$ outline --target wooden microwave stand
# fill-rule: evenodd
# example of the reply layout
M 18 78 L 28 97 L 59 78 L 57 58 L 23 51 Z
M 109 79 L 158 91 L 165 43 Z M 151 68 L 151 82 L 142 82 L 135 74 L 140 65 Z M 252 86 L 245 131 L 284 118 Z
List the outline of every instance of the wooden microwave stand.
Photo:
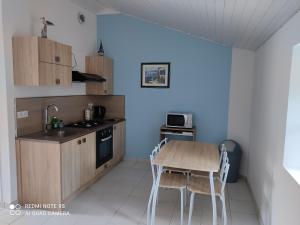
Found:
M 196 127 L 194 126 L 191 128 L 185 128 L 171 127 L 167 127 L 165 124 L 161 126 L 160 131 L 160 140 L 163 140 L 165 137 L 165 135 L 170 135 L 187 136 L 191 136 L 193 139 L 193 141 L 196 141 Z

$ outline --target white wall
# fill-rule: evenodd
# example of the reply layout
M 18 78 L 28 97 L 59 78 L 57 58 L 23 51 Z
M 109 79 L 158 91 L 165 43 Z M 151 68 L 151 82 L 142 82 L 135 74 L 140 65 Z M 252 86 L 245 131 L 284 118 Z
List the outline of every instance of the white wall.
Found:
M 241 145 L 243 152 L 240 173 L 246 177 L 248 173 L 248 162 L 250 135 L 251 104 L 252 98 L 252 85 L 254 73 L 255 63 L 255 52 L 241 49 L 233 48 L 232 53 L 231 79 L 230 84 L 229 110 L 228 121 L 228 134 L 227 132 L 228 139 L 232 139 L 237 141 Z
M 4 50 L 3 41 L 0 41 L 0 103 L 4 105 L 3 106 L 3 108 L 7 108 L 5 107 L 6 103 L 6 86 L 5 71 L 4 54 Z M 3 155 L 3 149 L 5 149 L 5 144 L 7 144 L 7 140 L 6 137 L 8 136 L 6 128 L 7 123 L 5 123 L 4 119 L 6 115 L 6 111 L 2 110 L 0 110 L 0 129 L 2 132 L 0 131 L 0 162 L 2 161 Z M 0 40 L 3 40 L 3 31 L 2 12 L 2 0 L 0 0 Z M 1 162 L 0 171 L 0 203 L 3 202 L 3 195 L 1 183 L 3 182 L 1 170 L 2 172 L 2 164 Z
M 0 80 L 1 90 L 1 106 L 0 110 L 1 120 L 1 128 L 0 132 L 1 142 L 1 161 L 3 185 L 3 192 L 5 195 L 3 201 L 10 202 L 16 200 L 16 174 L 15 151 L 14 138 L 15 134 L 14 107 L 14 98 L 19 97 L 61 95 L 73 95 L 85 93 L 85 84 L 76 84 L 69 88 L 25 87 L 14 87 L 13 82 L 12 52 L 11 45 L 11 37 L 19 35 L 40 35 L 40 23 L 39 18 L 43 16 L 55 23 L 56 27 L 49 27 L 48 32 L 48 38 L 71 45 L 76 56 L 79 70 L 84 70 L 84 56 L 95 52 L 96 48 L 96 15 L 90 13 L 80 8 L 67 0 L 2 0 L 3 4 L 3 11 L 4 39 L 3 38 L 5 57 L 5 70 L 6 76 L 1 76 Z M 86 24 L 80 25 L 77 21 L 77 15 L 79 11 L 84 13 L 86 17 Z M 1 47 L 0 49 L 0 58 L 1 56 Z
M 269 40 L 260 48 L 256 51 L 256 66 L 253 90 L 252 114 L 250 135 L 249 170 L 248 180 L 256 201 L 259 210 L 261 222 L 265 225 L 299 225 L 300 193 L 300 187 L 283 167 L 283 161 L 285 138 L 285 132 L 287 113 L 288 97 L 290 74 L 290 70 L 292 58 L 292 46 L 300 42 L 300 13 L 298 13 L 286 24 Z

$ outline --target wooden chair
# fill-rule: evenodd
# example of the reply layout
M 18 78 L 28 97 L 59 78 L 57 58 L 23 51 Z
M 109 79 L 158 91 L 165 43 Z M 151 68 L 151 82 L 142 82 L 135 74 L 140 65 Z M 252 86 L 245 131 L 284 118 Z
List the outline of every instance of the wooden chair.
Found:
M 208 177 L 201 176 L 199 177 L 190 177 L 188 185 L 187 184 L 187 189 L 191 192 L 190 201 L 189 217 L 188 221 L 188 225 L 192 224 L 191 223 L 192 213 L 193 212 L 194 200 L 195 194 L 211 195 L 210 181 Z M 215 179 L 215 189 L 216 197 L 217 195 L 220 199 L 222 203 L 222 211 L 223 225 L 227 225 L 227 215 L 226 210 L 225 195 L 225 191 L 224 193 L 228 173 L 229 169 L 230 166 L 228 162 L 228 157 L 227 160 L 222 164 L 222 168 L 221 170 L 219 179 Z
M 151 191 L 148 203 L 147 212 L 147 225 L 149 225 L 154 223 L 153 221 L 155 217 L 155 210 L 157 202 L 155 197 L 154 196 L 155 186 L 156 182 L 160 182 L 159 183 L 158 187 L 161 188 L 172 189 L 176 189 L 180 190 L 181 202 L 181 225 L 183 225 L 183 205 L 186 188 L 186 178 L 187 177 L 182 174 L 170 173 L 166 173 L 166 169 L 163 169 L 161 173 L 158 171 L 158 167 L 152 163 L 159 151 L 159 149 L 157 146 L 152 152 L 150 155 L 151 168 L 152 170 L 153 182 Z M 150 211 L 152 207 L 152 218 L 150 218 Z

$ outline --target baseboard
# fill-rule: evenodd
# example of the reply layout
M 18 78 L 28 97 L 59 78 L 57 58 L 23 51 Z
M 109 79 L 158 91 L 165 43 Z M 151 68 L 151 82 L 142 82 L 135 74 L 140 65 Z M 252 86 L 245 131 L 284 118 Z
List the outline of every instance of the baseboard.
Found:
M 252 189 L 250 185 L 249 184 L 247 177 L 243 176 L 240 177 L 244 177 L 246 183 L 249 189 L 250 193 L 251 196 L 254 203 L 254 205 L 257 217 L 258 217 L 258 221 L 260 225 L 264 225 L 261 215 L 259 210 L 258 205 L 254 197 Z

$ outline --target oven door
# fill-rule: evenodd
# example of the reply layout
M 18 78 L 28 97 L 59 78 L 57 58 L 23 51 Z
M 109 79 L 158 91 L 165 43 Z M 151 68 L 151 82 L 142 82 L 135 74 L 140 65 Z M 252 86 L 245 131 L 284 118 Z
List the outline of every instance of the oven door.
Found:
M 105 163 L 113 158 L 113 140 L 112 127 L 101 130 L 96 132 L 96 169 L 98 168 Z

